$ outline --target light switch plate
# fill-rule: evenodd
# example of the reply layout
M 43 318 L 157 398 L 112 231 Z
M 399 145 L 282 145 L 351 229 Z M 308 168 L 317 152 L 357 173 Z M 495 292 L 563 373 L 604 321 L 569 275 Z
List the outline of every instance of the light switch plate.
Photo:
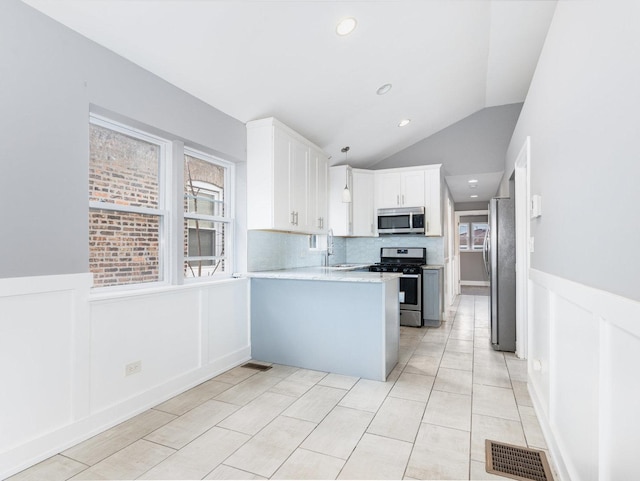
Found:
M 539 195 L 532 195 L 531 200 L 531 219 L 535 218 L 540 217 L 542 213 L 541 208 L 541 196 Z

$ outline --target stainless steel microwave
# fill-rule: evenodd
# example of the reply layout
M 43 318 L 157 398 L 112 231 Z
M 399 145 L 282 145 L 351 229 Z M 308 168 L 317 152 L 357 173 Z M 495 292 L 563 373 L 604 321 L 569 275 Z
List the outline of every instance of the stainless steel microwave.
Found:
M 392 208 L 378 209 L 377 214 L 377 221 L 378 233 L 381 235 L 394 234 L 425 234 L 425 207 L 409 207 L 407 208 Z

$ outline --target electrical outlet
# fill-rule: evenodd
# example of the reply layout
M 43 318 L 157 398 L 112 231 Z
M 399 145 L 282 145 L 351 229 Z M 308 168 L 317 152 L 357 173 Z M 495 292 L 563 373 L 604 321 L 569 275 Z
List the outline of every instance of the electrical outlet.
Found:
M 125 376 L 129 376 L 135 374 L 140 373 L 142 369 L 141 361 L 139 360 L 134 362 L 130 363 L 125 366 Z

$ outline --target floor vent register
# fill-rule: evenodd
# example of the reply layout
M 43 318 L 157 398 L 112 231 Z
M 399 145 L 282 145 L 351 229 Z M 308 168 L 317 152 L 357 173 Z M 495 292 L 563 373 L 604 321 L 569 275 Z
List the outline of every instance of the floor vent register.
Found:
M 266 371 L 272 368 L 272 366 L 268 365 L 259 364 L 257 363 L 250 362 L 243 364 L 241 367 L 252 369 L 260 371 Z
M 489 473 L 507 477 L 518 480 L 525 481 L 554 481 L 545 453 L 542 451 L 492 441 L 487 439 L 485 442 L 486 462 L 486 471 Z

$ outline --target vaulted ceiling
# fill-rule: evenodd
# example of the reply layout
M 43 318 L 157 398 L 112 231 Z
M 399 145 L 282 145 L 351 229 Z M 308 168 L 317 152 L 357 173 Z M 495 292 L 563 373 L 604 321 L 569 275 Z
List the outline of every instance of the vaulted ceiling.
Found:
M 557 2 L 550 0 L 194 0 L 22 0 L 51 17 L 228 114 L 244 122 L 273 115 L 321 147 L 332 157 L 332 164 L 345 161 L 340 148 L 350 145 L 349 164 L 366 168 L 487 107 L 523 102 Z M 357 19 L 357 28 L 349 36 L 336 35 L 336 23 L 347 16 Z M 393 85 L 388 93 L 378 96 L 375 91 L 386 82 Z M 398 128 L 399 121 L 411 118 L 409 125 Z

